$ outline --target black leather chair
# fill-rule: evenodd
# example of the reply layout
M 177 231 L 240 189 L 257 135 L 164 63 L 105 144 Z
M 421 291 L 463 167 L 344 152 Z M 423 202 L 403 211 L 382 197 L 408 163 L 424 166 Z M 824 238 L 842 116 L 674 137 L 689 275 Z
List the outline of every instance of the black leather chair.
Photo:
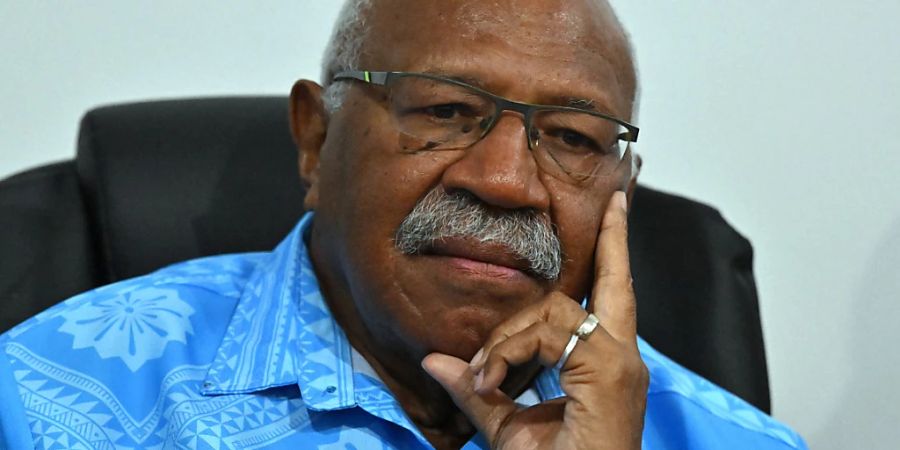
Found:
M 47 165 L 0 180 L 0 332 L 63 299 L 96 286 L 143 274 L 173 262 L 213 254 L 271 249 L 302 215 L 302 190 L 297 173 L 296 154 L 287 130 L 287 100 L 281 97 L 191 99 L 128 104 L 94 109 L 83 117 L 76 160 Z M 768 380 L 752 266 L 752 247 L 709 206 L 640 186 L 636 192 L 630 222 L 630 246 L 638 305 L 640 334 L 659 350 L 689 368 L 746 399 L 765 411 L 769 411 Z

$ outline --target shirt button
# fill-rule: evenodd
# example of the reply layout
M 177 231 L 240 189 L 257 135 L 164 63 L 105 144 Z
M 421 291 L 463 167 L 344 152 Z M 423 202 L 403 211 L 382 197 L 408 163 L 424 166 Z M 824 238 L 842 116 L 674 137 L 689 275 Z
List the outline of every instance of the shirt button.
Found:
M 326 389 L 326 393 L 331 394 L 335 392 L 337 388 L 334 386 L 328 386 Z

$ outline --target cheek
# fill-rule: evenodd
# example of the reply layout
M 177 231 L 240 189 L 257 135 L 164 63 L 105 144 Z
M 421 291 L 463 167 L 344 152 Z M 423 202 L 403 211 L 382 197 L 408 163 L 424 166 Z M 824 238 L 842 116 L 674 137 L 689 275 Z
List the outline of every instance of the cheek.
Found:
M 366 230 L 379 233 L 378 238 L 393 237 L 393 233 L 418 200 L 437 183 L 443 170 L 458 157 L 458 152 L 437 152 L 405 153 L 400 150 L 402 143 L 400 137 L 388 115 L 382 108 L 367 102 L 354 102 L 350 107 L 360 112 L 344 118 L 341 123 L 350 125 L 330 130 L 331 135 L 337 136 L 330 148 L 330 157 L 323 161 L 323 171 L 337 176 L 330 177 L 328 189 L 333 192 L 333 201 L 342 212 L 341 216 L 344 223 L 365 226 Z M 364 123 L 366 128 L 354 128 L 353 123 Z
M 393 240 L 399 226 L 421 197 L 437 184 L 444 169 L 458 157 L 458 152 L 438 152 L 404 153 L 399 150 L 399 135 L 388 120 L 370 120 L 380 115 L 375 107 L 363 112 L 369 120 L 365 121 L 352 117 L 343 118 L 342 123 L 368 123 L 364 128 L 334 126 L 323 156 L 320 177 L 322 186 L 317 216 L 337 239 L 342 254 L 349 257 L 345 268 L 351 267 L 371 277 L 375 275 L 381 279 L 392 279 L 392 262 L 395 255 Z
M 347 223 L 360 228 L 364 235 L 369 235 L 377 239 L 392 239 L 399 226 L 420 199 L 438 183 L 443 169 L 448 164 L 435 154 L 403 154 L 372 145 L 366 148 L 360 148 L 360 154 L 350 162 L 345 187 L 353 186 L 353 190 L 342 187 L 344 218 Z
M 615 189 L 613 181 L 602 183 L 595 188 L 584 190 L 567 185 L 563 186 L 548 181 L 548 186 L 556 191 L 551 209 L 551 216 L 557 227 L 565 257 L 562 274 L 558 288 L 573 298 L 579 299 L 587 293 L 593 278 L 595 248 L 599 233 L 604 210 L 609 197 Z

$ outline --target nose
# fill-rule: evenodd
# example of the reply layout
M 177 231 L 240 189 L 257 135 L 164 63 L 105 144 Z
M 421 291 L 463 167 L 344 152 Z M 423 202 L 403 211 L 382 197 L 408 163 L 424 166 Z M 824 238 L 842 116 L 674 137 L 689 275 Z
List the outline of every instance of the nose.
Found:
M 484 138 L 467 149 L 463 157 L 452 164 L 444 171 L 441 182 L 445 190 L 464 189 L 488 204 L 507 209 L 532 208 L 541 211 L 549 211 L 550 195 L 540 178 L 538 168 L 529 148 L 521 114 L 506 111 L 498 118 L 497 122 Z

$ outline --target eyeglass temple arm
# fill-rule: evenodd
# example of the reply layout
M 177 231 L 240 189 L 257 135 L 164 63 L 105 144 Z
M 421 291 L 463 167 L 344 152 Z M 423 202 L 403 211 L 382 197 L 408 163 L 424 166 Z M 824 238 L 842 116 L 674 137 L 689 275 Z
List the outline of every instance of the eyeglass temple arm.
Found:
M 386 82 L 390 72 L 366 71 L 342 71 L 335 74 L 333 78 L 334 81 L 348 79 L 354 79 L 378 85 L 384 85 Z

